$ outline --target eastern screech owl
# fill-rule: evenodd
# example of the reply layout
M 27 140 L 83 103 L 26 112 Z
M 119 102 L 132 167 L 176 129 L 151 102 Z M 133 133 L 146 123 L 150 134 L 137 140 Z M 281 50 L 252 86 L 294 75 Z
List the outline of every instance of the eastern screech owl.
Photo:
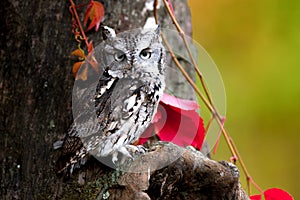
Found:
M 76 115 L 74 122 L 67 133 L 63 141 L 56 143 L 56 148 L 62 148 L 62 155 L 59 160 L 58 172 L 69 170 L 71 174 L 74 169 L 85 163 L 88 154 L 92 154 L 98 157 L 104 157 L 108 155 L 112 155 L 112 161 L 116 162 L 118 152 L 130 157 L 130 152 L 139 149 L 131 144 L 138 139 L 151 122 L 163 93 L 165 86 L 164 74 L 165 68 L 165 50 L 161 40 L 159 27 L 151 30 L 138 29 L 116 35 L 110 28 L 106 27 L 104 30 L 104 37 L 105 41 L 102 47 L 102 58 L 105 62 L 104 71 L 100 77 L 96 87 L 88 89 L 84 94 L 82 100 L 77 102 L 78 106 L 82 108 Z

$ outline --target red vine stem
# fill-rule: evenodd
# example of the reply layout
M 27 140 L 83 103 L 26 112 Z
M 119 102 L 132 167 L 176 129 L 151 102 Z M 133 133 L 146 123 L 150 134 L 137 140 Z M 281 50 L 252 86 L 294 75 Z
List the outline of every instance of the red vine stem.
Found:
M 165 0 L 163 0 L 163 1 L 165 5 L 169 15 L 170 15 L 171 19 L 180 35 L 182 38 L 185 46 L 187 50 L 189 56 L 191 60 L 193 66 L 196 71 L 196 72 L 199 77 L 204 90 L 209 102 L 212 104 L 212 100 L 204 81 L 203 75 L 197 66 L 197 65 L 193 56 L 190 48 L 189 47 L 188 42 L 185 35 L 184 31 L 182 29 L 174 16 L 171 7 L 170 9 L 170 4 Z M 213 104 L 212 106 L 214 107 Z
M 162 33 L 162 37 L 167 47 L 170 52 L 172 58 L 176 65 L 196 92 L 207 107 L 210 111 L 217 121 L 219 125 L 227 143 L 232 154 L 234 159 L 237 158 L 247 178 L 248 192 L 250 195 L 250 182 L 261 192 L 263 191 L 253 180 L 250 175 L 244 162 L 243 161 L 241 156 L 234 142 L 228 133 L 225 129 L 222 122 L 222 118 L 216 109 L 212 102 L 212 100 L 205 84 L 203 76 L 198 67 L 193 57 L 187 41 L 184 32 L 177 21 L 173 15 L 169 5 L 167 1 L 163 0 L 165 6 L 176 28 L 183 40 L 185 46 L 188 52 L 190 58 L 199 78 L 200 78 L 201 84 L 207 96 L 208 100 L 207 100 L 196 85 L 177 59 L 175 55 L 163 34 Z M 158 23 L 157 10 L 156 12 L 157 4 L 157 0 L 154 0 L 154 12 L 156 23 Z
M 75 16 L 75 19 L 80 30 L 81 35 L 83 39 L 85 42 L 87 49 L 89 45 L 88 40 L 83 29 L 80 21 L 79 18 L 76 8 L 77 7 L 74 3 L 73 0 L 70 0 L 71 6 L 70 6 Z
M 166 46 L 170 53 L 172 58 L 176 65 L 190 84 L 206 106 L 212 114 L 214 116 L 220 116 L 218 113 L 211 104 L 204 96 L 200 90 L 179 62 L 170 46 L 165 37 L 164 34 L 162 34 L 162 38 L 164 41 L 166 45 Z M 230 138 L 223 126 L 221 125 L 222 123 L 219 117 L 216 118 L 219 124 L 224 135 L 230 150 L 233 156 L 233 157 L 237 157 L 236 152 L 230 141 Z M 179 31 L 181 31 L 181 35 L 184 36 L 184 34 L 177 21 L 173 16 L 169 7 L 168 3 L 164 0 L 165 5 L 168 11 L 171 18 L 174 23 L 178 28 L 176 29 Z M 156 23 L 158 23 L 157 11 L 156 13 L 155 11 L 156 17 L 155 15 Z M 196 67 L 198 68 L 196 63 L 194 62 Z M 207 89 L 207 94 L 209 95 L 208 91 Z M 158 4 L 153 4 L 156 5 Z M 158 0 L 154 0 L 156 1 Z

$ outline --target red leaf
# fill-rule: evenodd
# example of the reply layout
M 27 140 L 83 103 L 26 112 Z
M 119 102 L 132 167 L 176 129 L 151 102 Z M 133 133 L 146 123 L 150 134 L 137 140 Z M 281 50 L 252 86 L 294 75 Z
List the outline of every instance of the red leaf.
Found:
M 261 200 L 262 199 L 262 195 L 252 195 L 251 197 L 250 195 L 250 200 Z
M 281 189 L 276 188 L 273 188 L 266 190 L 264 193 L 265 200 L 293 200 L 293 197 L 287 192 Z
M 143 145 L 141 144 L 143 144 L 147 141 L 148 141 L 149 138 L 153 136 L 154 132 L 154 126 L 152 125 L 150 125 L 144 132 L 140 138 L 138 140 L 137 144 Z
M 95 27 L 95 31 L 98 31 L 100 23 L 104 15 L 105 11 L 103 6 L 102 3 L 98 2 L 99 1 L 94 1 L 92 0 L 89 5 L 86 11 L 84 19 L 84 25 L 86 26 L 89 18 L 90 22 L 90 23 L 87 29 L 87 31 Z
M 140 140 L 139 143 L 142 144 L 155 132 L 162 141 L 168 141 L 173 143 L 184 147 L 188 145 L 191 145 L 200 150 L 204 139 L 205 133 L 203 122 L 196 110 L 199 107 L 197 103 L 193 101 L 180 99 L 169 95 L 165 93 L 160 103 L 156 114 L 152 122 L 152 125 L 145 131 Z
M 165 93 L 160 101 L 167 105 L 169 105 L 175 108 L 178 108 L 184 110 L 195 110 L 199 108 L 199 106 L 195 101 L 180 99 Z

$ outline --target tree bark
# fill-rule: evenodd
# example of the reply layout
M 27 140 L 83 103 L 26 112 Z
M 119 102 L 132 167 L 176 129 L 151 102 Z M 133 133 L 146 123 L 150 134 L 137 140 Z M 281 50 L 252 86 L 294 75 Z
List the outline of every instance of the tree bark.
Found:
M 161 143 L 151 146 L 152 150 L 133 162 L 128 161 L 129 168 L 133 166 L 142 168 L 149 165 L 140 165 L 140 159 L 144 159 L 142 163 L 158 164 L 168 157 L 172 157 L 172 152 L 181 151 L 182 155 L 175 161 L 164 168 L 140 174 L 128 173 L 120 173 L 102 165 L 96 161 L 91 160 L 84 169 L 76 174 L 67 181 L 55 176 L 54 165 L 58 155 L 53 149 L 52 144 L 62 136 L 72 122 L 72 90 L 74 79 L 71 73 L 71 67 L 73 63 L 69 56 L 71 51 L 75 49 L 77 44 L 71 31 L 72 27 L 68 1 L 40 1 L 2 0 L 0 10 L 0 28 L 1 32 L 0 43 L 0 79 L 0 144 L 1 148 L 0 157 L 1 173 L 0 188 L 0 199 L 93 199 L 98 198 L 123 199 L 247 199 L 239 185 L 238 174 L 235 167 L 224 162 L 219 163 L 208 159 L 199 152 L 184 149 L 168 143 Z M 114 28 L 119 32 L 143 26 L 147 18 L 154 14 L 149 10 L 145 9 L 145 1 L 115 0 L 103 1 L 106 13 L 103 24 Z M 176 95 L 190 99 L 194 98 L 180 73 L 172 73 L 168 82 L 168 86 Z M 187 35 L 191 34 L 190 15 L 186 1 L 173 0 L 175 13 Z M 172 23 L 161 3 L 159 11 L 160 23 L 162 27 L 173 27 Z M 88 37 L 96 43 L 100 41 L 99 33 L 94 33 Z M 88 1 L 76 1 L 77 5 Z M 182 44 L 178 44 L 178 49 L 182 49 Z

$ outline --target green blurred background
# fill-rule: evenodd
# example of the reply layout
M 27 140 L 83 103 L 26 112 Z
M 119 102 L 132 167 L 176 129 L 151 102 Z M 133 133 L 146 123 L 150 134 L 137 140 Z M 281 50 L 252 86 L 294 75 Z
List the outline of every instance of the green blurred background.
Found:
M 193 30 L 193 38 L 205 48 L 218 66 L 224 82 L 227 98 L 227 115 L 226 127 L 236 143 L 252 177 L 263 189 L 277 187 L 288 191 L 296 199 L 300 199 L 300 187 L 298 183 L 300 179 L 299 141 L 300 137 L 300 47 L 300 1 L 294 0 L 287 1 L 281 0 L 262 0 L 258 1 L 222 0 L 211 1 L 201 0 L 189 0 L 192 14 Z M 227 147 L 223 139 L 214 159 L 228 159 L 230 155 Z M 246 188 L 245 180 L 243 176 L 243 188 Z M 258 192 L 252 189 L 253 193 Z

